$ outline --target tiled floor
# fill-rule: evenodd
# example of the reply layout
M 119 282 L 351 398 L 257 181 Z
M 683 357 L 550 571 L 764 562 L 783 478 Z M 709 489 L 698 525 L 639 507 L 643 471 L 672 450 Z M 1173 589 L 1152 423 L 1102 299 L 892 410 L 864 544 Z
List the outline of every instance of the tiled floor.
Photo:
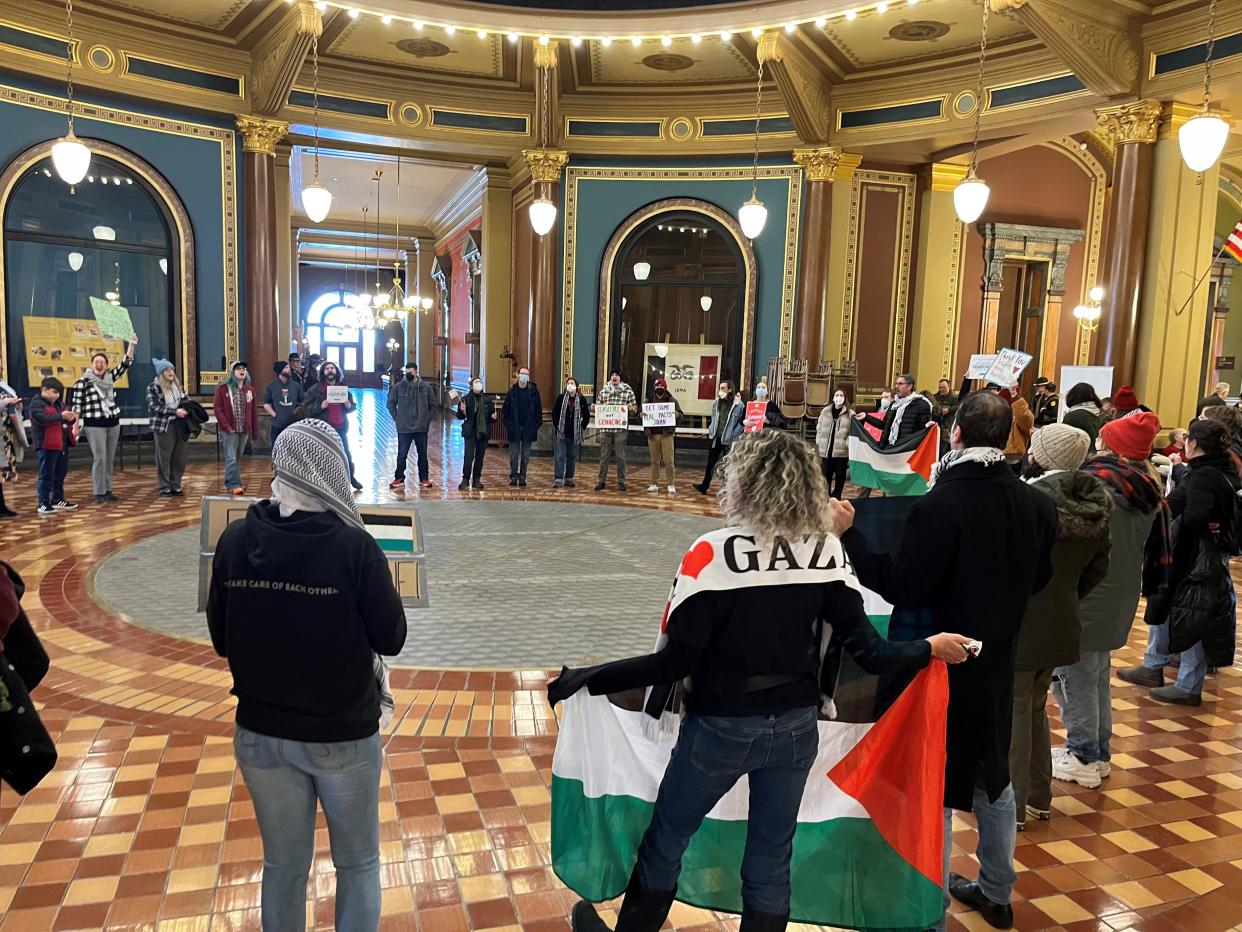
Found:
M 228 670 L 208 647 L 139 628 L 93 600 L 92 570 L 100 559 L 136 541 L 197 522 L 197 497 L 220 488 L 216 466 L 192 465 L 185 499 L 157 499 L 151 467 L 117 473 L 121 503 L 40 520 L 34 516 L 31 483 L 5 487 L 21 518 L 0 523 L 0 551 L 27 579 L 26 606 L 52 657 L 52 672 L 36 694 L 62 756 L 56 771 L 23 800 L 7 789 L 0 798 L 0 930 L 83 929 L 257 930 L 261 852 L 250 800 L 233 764 Z M 545 672 L 397 670 L 393 676 L 397 702 L 381 796 L 384 928 L 444 932 L 466 929 L 566 930 L 571 895 L 549 869 L 549 770 L 556 725 L 543 697 Z M 1230 669 L 1208 680 L 1203 707 L 1191 710 L 1154 704 L 1137 688 L 1115 682 L 1116 753 L 1113 776 L 1096 792 L 1057 783 L 1054 818 L 1019 835 L 1017 929 L 1215 931 L 1242 924 L 1242 676 Z M 509 490 L 505 457 L 489 453 L 487 498 L 607 503 L 711 515 L 715 503 L 692 492 L 693 470 L 678 476 L 679 496 L 551 491 L 549 460 L 536 459 L 527 490 Z M 315 928 L 331 928 L 333 884 L 326 834 L 321 829 L 308 913 Z M 435 500 L 455 502 L 461 446 L 452 433 L 448 448 L 433 440 Z M 360 475 L 374 500 L 387 499 L 393 449 L 358 456 Z M 671 920 L 676 929 L 735 929 L 737 921 L 678 906 Z M 970 818 L 957 822 L 955 868 L 972 874 L 976 838 Z M 264 488 L 269 463 L 255 458 L 243 473 L 252 490 Z M 70 474 L 70 496 L 89 501 L 88 475 L 78 468 Z M 1141 624 L 1117 662 L 1135 663 L 1140 651 Z M 983 929 L 978 916 L 963 914 L 950 927 Z

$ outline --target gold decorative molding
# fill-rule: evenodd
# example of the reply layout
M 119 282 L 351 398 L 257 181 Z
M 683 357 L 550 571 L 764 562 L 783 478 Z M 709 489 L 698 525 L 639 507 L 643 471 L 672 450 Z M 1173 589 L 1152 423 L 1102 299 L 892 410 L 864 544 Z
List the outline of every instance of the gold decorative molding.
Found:
M 1072 137 L 1066 136 L 1059 140 L 1043 143 L 1046 147 L 1062 153 L 1079 165 L 1092 180 L 1090 203 L 1085 236 L 1086 253 L 1080 290 L 1080 301 L 1084 301 L 1089 289 L 1099 282 L 1100 264 L 1106 195 L 1108 188 L 1108 170 L 1091 149 L 1083 146 Z M 1089 363 L 1092 335 L 1081 328 L 1077 328 L 1077 334 L 1074 358 L 1077 365 L 1085 365 Z
M 773 76 L 799 137 L 807 143 L 825 143 L 830 138 L 832 123 L 831 86 L 815 62 L 781 30 L 768 30 L 758 41 L 757 59 Z
M 1141 51 L 1138 17 L 1133 11 L 1128 13 L 1120 4 L 1084 3 L 1079 0 L 990 0 L 992 12 L 1013 15 L 1029 29 L 1078 76 L 1090 91 L 1105 98 L 1135 93 L 1139 86 Z
M 534 64 L 537 69 L 555 69 L 558 64 L 558 43 L 554 40 L 549 40 L 546 45 L 536 42 L 534 46 Z
M 847 153 L 837 145 L 823 147 L 802 147 L 793 150 L 793 158 L 803 168 L 807 182 L 820 182 L 849 181 L 860 164 L 863 156 L 853 153 Z
M 1151 100 L 1142 100 L 1137 102 L 1120 106 L 1101 109 L 1097 111 L 1098 125 L 1112 147 L 1132 143 L 1154 143 L 1157 139 L 1162 107 L 1159 102 Z
M 569 154 L 566 149 L 524 149 L 522 154 L 532 179 L 536 183 L 547 184 L 559 182 L 562 171 L 568 162 Z
M 310 50 L 314 38 L 322 34 L 322 19 L 311 0 L 296 0 L 257 44 L 252 54 L 252 68 L 251 77 L 253 108 L 256 113 L 273 115 L 279 113 L 286 104 L 289 94 Z
M 925 189 L 937 192 L 951 192 L 964 180 L 969 170 L 969 166 L 943 162 L 933 162 L 923 167 L 919 173 L 919 178 Z
M 1180 127 L 1193 118 L 1203 112 L 1202 106 L 1175 102 L 1165 103 L 1159 126 L 1159 139 L 1175 138 Z M 1231 123 L 1231 114 L 1223 109 L 1212 108 L 1208 112 Z
M 275 146 L 288 134 L 289 122 L 245 115 L 237 115 L 236 126 L 243 139 L 243 151 L 271 155 L 275 156 Z

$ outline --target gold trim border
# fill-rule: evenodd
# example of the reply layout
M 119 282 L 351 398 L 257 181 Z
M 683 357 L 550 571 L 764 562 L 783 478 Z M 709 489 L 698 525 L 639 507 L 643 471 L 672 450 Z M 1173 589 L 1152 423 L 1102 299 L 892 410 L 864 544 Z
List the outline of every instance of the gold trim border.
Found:
M 144 129 L 165 134 L 216 142 L 220 147 L 222 201 L 221 206 L 222 228 L 225 343 L 225 358 L 234 359 L 239 357 L 239 335 L 237 170 L 235 133 L 230 129 L 144 114 L 113 107 L 75 102 L 73 111 L 78 118 Z M 67 112 L 67 99 L 35 92 L 0 83 L 0 101 L 34 109 L 63 113 Z M 0 360 L 6 360 L 7 346 L 4 337 L 4 315 L 0 315 Z M 0 301 L 4 300 L 1 288 Z
M 666 117 L 639 118 L 619 117 L 565 115 L 563 119 L 562 134 L 563 138 L 596 141 L 610 139 L 624 140 L 629 139 L 654 140 L 649 136 L 605 136 L 570 133 L 570 121 L 636 124 L 649 124 L 655 122 L 660 124 L 658 141 L 667 141 L 672 121 Z M 678 137 L 678 141 L 687 141 L 688 136 Z M 689 123 L 683 116 L 676 120 Z
M 571 166 L 566 169 L 565 192 L 565 219 L 562 236 L 562 314 L 560 364 L 563 379 L 570 376 L 573 363 L 573 339 L 575 303 L 577 232 L 579 185 L 583 180 L 642 181 L 682 182 L 686 180 L 749 180 L 752 176 L 752 169 L 739 167 L 659 168 Z M 787 358 L 791 353 L 798 236 L 801 211 L 802 169 L 796 165 L 759 165 L 758 177 L 763 180 L 787 180 L 786 224 L 783 268 L 779 354 Z
M 963 247 L 966 239 L 966 226 L 955 217 L 953 223 L 954 229 L 949 271 L 949 279 L 953 284 L 945 312 L 945 319 L 948 324 L 942 349 L 942 361 L 941 370 L 950 381 L 951 389 L 953 384 L 954 364 L 960 327 L 960 309 L 964 271 L 964 264 L 962 260 Z
M 394 124 L 397 110 L 397 101 L 356 95 L 342 92 L 320 90 L 320 110 L 347 119 L 356 119 L 373 123 Z M 325 107 L 322 101 L 323 97 L 330 97 L 386 106 L 386 116 L 382 118 L 363 114 L 346 112 Z M 285 109 L 312 114 L 314 108 L 292 103 L 290 99 L 295 91 L 310 95 L 313 94 L 313 89 L 294 85 L 285 99 Z M 400 102 L 402 107 L 412 104 L 420 106 L 409 100 Z
M 1070 135 L 1061 139 L 1046 141 L 1044 145 L 1064 155 L 1084 170 L 1092 179 L 1090 202 L 1085 228 L 1086 252 L 1079 300 L 1085 303 L 1090 286 L 1099 283 L 1100 261 L 1109 171 L 1089 149 L 1085 149 Z M 1076 326 L 1075 365 L 1089 365 L 1093 335 Z
M 68 41 L 66 36 L 48 32 L 9 20 L 0 19 L 0 24 L 8 27 L 16 31 L 38 36 L 63 43 Z M 34 51 L 6 43 L 2 45 L 6 52 L 35 59 L 41 61 L 53 61 L 64 64 L 65 60 L 63 56 Z M 83 68 L 83 63 L 80 53 L 83 40 L 75 39 L 72 44 L 72 63 L 74 68 Z
M 889 127 L 901 128 L 945 122 L 950 119 L 947 109 L 950 95 L 948 93 L 936 96 L 877 103 L 862 107 L 839 108 L 835 112 L 834 130 L 838 132 L 847 133 L 869 132 Z M 846 128 L 842 126 L 843 116 L 848 113 L 864 113 L 910 105 L 926 103 L 934 101 L 940 103 L 938 116 L 909 120 L 900 120 L 862 126 Z
M 115 53 L 105 45 L 96 43 L 88 49 L 84 59 L 88 67 L 100 74 L 110 74 L 116 70 L 117 61 Z M 108 62 L 106 66 L 98 66 L 93 60 L 93 56 L 96 51 L 103 52 L 107 57 Z
M 213 94 L 233 99 L 246 100 L 246 77 L 242 75 L 213 70 L 195 64 L 191 66 L 184 63 L 165 60 L 143 53 L 117 49 L 121 62 L 120 76 L 138 84 L 149 84 L 160 88 L 177 87 L 200 93 Z M 234 94 L 229 92 L 194 86 L 189 84 L 132 73 L 130 69 L 131 57 L 165 66 L 238 81 L 238 92 Z
M 993 92 L 1074 75 L 1074 72 L 1065 70 L 1045 75 L 1025 78 L 1021 80 L 987 87 L 985 91 L 986 101 L 983 114 L 996 112 L 1005 113 L 1038 107 L 1053 102 L 1092 95 L 1091 89 L 1084 87 L 1082 89 L 1040 98 L 1033 100 L 998 106 L 993 105 Z

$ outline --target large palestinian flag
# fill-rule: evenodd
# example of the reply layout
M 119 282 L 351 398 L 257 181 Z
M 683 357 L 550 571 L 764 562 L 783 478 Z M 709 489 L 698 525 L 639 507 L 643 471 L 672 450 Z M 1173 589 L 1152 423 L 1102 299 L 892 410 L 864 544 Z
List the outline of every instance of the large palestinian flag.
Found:
M 869 678 L 845 656 L 834 697 L 836 718 L 819 722 L 820 747 L 800 808 L 792 858 L 792 921 L 861 929 L 929 928 L 942 916 L 943 792 L 948 675 L 939 661 L 910 678 Z M 627 885 L 664 771 L 676 743 L 677 716 L 665 710 L 656 729 L 642 702 L 629 695 L 591 696 L 582 691 L 565 703 L 552 770 L 552 860 L 558 877 L 581 896 L 596 903 L 619 896 Z M 686 555 L 671 593 L 663 628 L 677 624 L 678 612 L 701 592 L 746 586 L 782 586 L 838 579 L 858 588 L 857 580 L 836 539 L 802 542 L 748 561 L 746 544 L 737 545 L 736 529 L 726 528 L 701 537 Z M 710 813 L 691 842 L 684 859 L 677 898 L 699 907 L 741 912 L 740 870 L 746 835 L 748 781 L 744 776 Z M 864 591 L 864 609 L 883 633 L 892 608 Z M 648 692 L 646 708 L 651 710 L 654 691 Z
M 876 489 L 893 496 L 923 495 L 926 491 L 932 468 L 939 458 L 940 429 L 934 424 L 894 445 L 884 447 L 864 429 L 860 421 L 852 420 L 849 443 L 850 477 L 854 485 Z

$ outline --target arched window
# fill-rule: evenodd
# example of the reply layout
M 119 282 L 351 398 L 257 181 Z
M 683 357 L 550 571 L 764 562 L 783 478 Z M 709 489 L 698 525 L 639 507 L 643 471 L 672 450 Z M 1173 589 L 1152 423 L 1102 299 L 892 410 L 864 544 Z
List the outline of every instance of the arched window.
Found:
M 155 376 L 149 359 L 154 355 L 171 357 L 181 370 L 181 316 L 174 282 L 178 280 L 180 250 L 166 206 L 138 173 L 96 152 L 88 176 L 72 190 L 57 177 L 48 158 L 38 160 L 22 173 L 5 205 L 3 221 L 8 378 L 19 391 L 32 393 L 43 377 L 55 376 L 68 387 L 88 368 L 93 351 L 104 349 L 116 362 L 122 344 L 98 338 L 90 298 L 111 300 L 127 308 L 142 348 L 125 382 L 117 387 L 124 416 L 143 416 L 146 412 L 145 387 Z
M 323 360 L 335 363 L 341 370 L 346 382 L 357 384 L 361 374 L 375 372 L 375 343 L 374 334 L 357 327 L 354 312 L 347 302 L 355 296 L 344 289 L 321 294 L 308 308 L 306 320 L 306 335 L 310 352 L 321 356 Z

